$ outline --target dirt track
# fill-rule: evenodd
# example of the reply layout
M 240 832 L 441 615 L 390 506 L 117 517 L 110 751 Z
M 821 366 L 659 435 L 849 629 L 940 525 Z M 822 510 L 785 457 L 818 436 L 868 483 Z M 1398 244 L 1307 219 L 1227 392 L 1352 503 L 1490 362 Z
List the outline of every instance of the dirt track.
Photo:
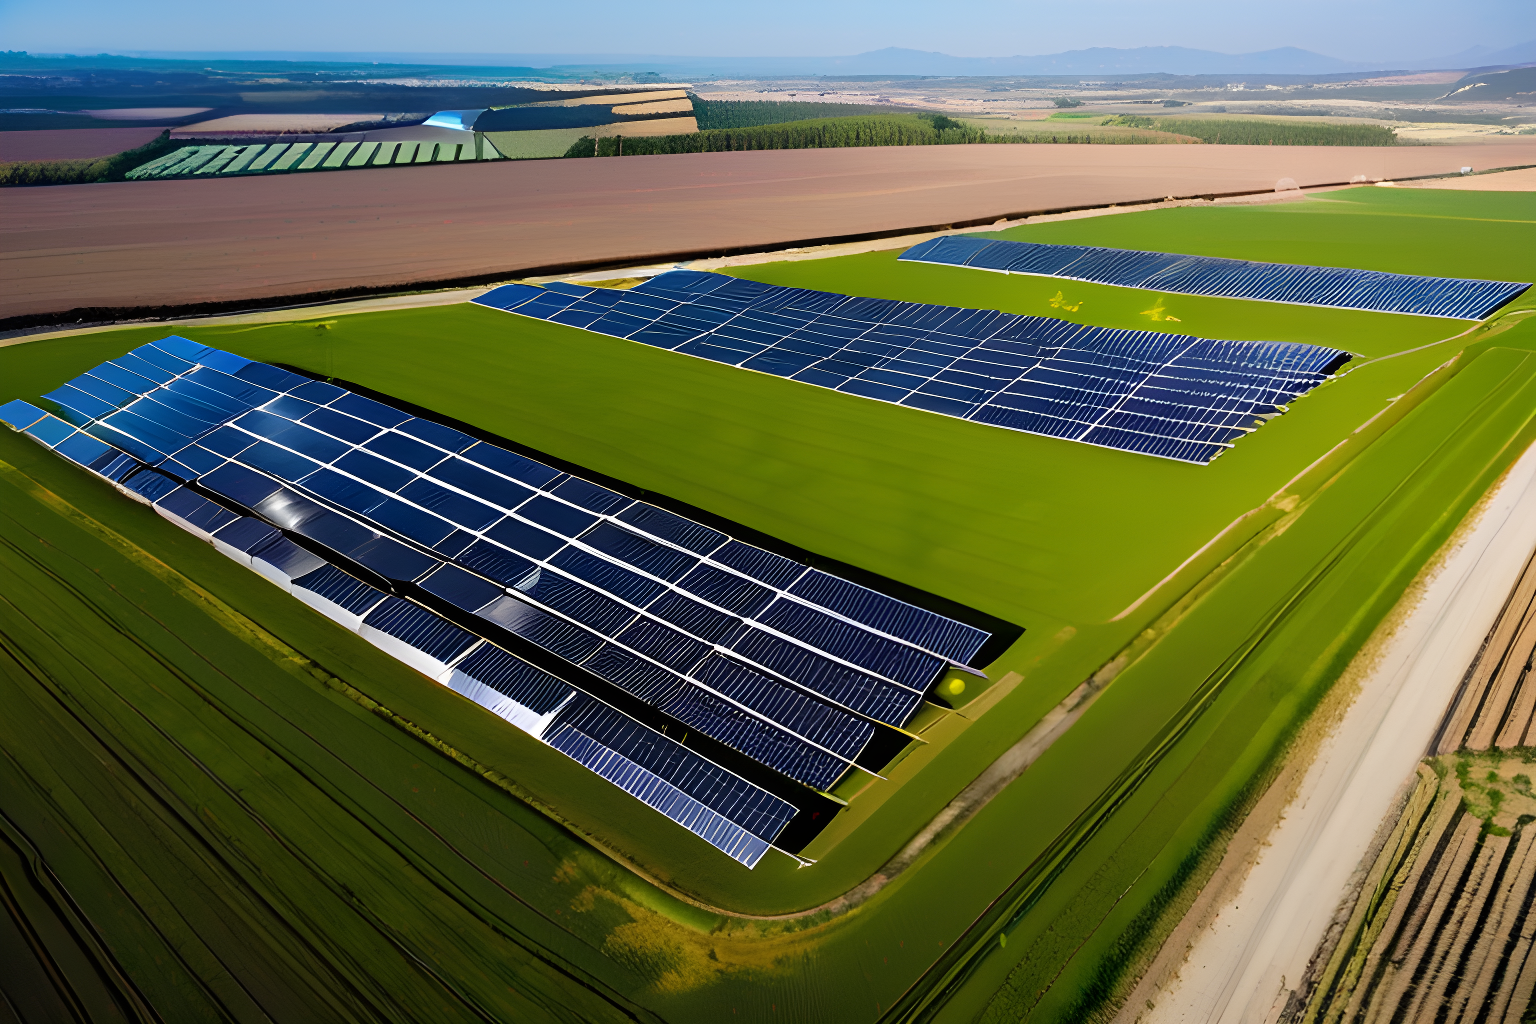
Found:
M 1449 173 L 1465 165 L 1484 167 L 1536 164 L 1536 139 L 1499 145 L 1381 148 L 1189 146 L 1017 146 L 850 149 L 513 162 L 199 181 L 131 182 L 0 191 L 0 255 L 5 261 L 0 317 L 261 300 L 493 279 L 534 271 L 789 246 L 806 242 L 1153 198 L 1272 189 L 1282 177 L 1307 185 Z
M 1369 669 L 1361 678 L 1359 693 L 1317 753 L 1280 824 L 1267 835 L 1246 878 L 1247 852 L 1230 848 L 1221 870 L 1242 881 L 1223 890 L 1215 915 L 1197 931 L 1163 947 L 1153 971 L 1122 1009 L 1119 1024 L 1240 1024 L 1276 1020 L 1302 977 L 1398 789 L 1430 745 L 1459 685 L 1504 606 L 1536 541 L 1536 446 L 1520 458 L 1475 518 L 1470 519 L 1427 582 L 1413 607 L 1377 648 L 1359 655 Z

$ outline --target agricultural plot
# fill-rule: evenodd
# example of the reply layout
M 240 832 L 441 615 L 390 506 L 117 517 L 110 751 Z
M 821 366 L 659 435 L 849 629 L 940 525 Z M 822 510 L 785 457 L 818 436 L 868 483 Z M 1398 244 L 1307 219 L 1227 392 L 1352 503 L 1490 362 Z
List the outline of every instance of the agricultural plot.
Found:
M 1536 985 L 1529 924 L 1536 873 L 1528 832 L 1536 807 L 1529 774 L 1536 758 L 1532 743 L 1532 699 L 1526 680 L 1536 639 L 1536 565 L 1529 559 L 1447 714 L 1432 750 L 1438 755 L 1419 765 L 1417 785 L 1369 872 L 1369 878 L 1308 1002 L 1308 1016 L 1317 1021 L 1417 1019 L 1446 1004 L 1459 1019 L 1512 1020 L 1525 1015 Z
M 299 171 L 350 169 L 404 165 L 414 163 L 449 163 L 504 159 L 501 153 L 478 132 L 459 143 L 411 142 L 316 142 L 190 146 L 181 148 L 131 170 L 126 176 L 133 180 L 160 180 L 193 177 L 230 177 Z
M 1216 827 L 1420 567 L 1534 432 L 1536 341 L 1517 308 L 1469 332 L 1465 321 L 1184 295 L 900 262 L 896 252 L 734 269 L 733 277 L 819 291 L 984 310 L 1159 334 L 1325 346 L 1354 354 L 1355 364 L 1209 465 L 1192 465 L 954 419 L 474 305 L 271 325 L 183 329 L 197 343 L 357 385 L 739 524 L 821 557 L 966 605 L 1026 631 L 965 683 L 955 700 L 908 723 L 918 740 L 857 793 L 795 861 L 774 853 L 750 871 L 489 711 L 412 671 L 150 511 L 21 436 L 2 431 L 4 566 L 24 600 L 0 606 L 14 704 L 6 810 L 80 906 L 135 900 L 110 927 L 141 938 L 112 947 L 162 1006 L 225 970 L 263 999 L 342 1019 L 375 1007 L 484 1005 L 544 1018 L 781 1019 L 1078 1019 L 1117 982 L 1105 965 L 1131 954 Z M 1362 190 L 1281 208 L 1175 210 L 1026 227 L 1012 238 L 1421 274 L 1530 281 L 1534 254 L 1516 242 L 1532 215 L 1480 196 Z M 164 329 L 134 328 L 3 349 L 5 399 L 34 396 L 160 336 Z M 1076 692 L 1083 716 L 989 801 L 907 860 L 899 853 L 971 780 Z M 100 795 L 152 780 L 163 806 L 211 811 L 124 825 Z M 148 856 L 182 827 L 228 859 Z M 194 912 L 149 897 L 190 877 L 204 894 Z M 148 771 L 114 774 L 88 752 L 104 742 Z M 255 892 L 236 938 L 215 926 L 242 892 Z M 194 949 L 162 975 L 145 976 L 152 949 Z M 106 832 L 125 850 L 93 861 L 78 855 Z M 79 641 L 66 653 L 46 625 L 67 616 Z M 389 940 L 405 946 L 421 972 L 402 972 Z M 313 937 L 292 954 L 285 927 Z M 46 757 L 26 737 L 48 728 Z

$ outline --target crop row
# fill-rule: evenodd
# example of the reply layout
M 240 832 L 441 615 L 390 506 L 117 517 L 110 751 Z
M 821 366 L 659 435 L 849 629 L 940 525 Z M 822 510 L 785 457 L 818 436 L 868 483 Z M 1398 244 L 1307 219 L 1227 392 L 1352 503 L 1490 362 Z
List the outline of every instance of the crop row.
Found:
M 502 159 L 501 155 L 477 134 L 474 140 L 456 144 L 425 142 L 309 142 L 237 145 L 203 145 L 180 149 L 131 170 L 126 177 L 135 180 L 279 173 L 303 171 Z

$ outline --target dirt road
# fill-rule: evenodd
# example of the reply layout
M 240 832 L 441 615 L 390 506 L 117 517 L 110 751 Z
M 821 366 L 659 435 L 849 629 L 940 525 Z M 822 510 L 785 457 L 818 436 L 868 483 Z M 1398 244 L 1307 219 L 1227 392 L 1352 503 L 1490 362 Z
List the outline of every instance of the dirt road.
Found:
M 1094 205 L 1273 188 L 1283 177 L 1307 185 L 1455 172 L 1459 168 L 1536 164 L 1536 140 L 1514 139 L 1503 145 L 1362 148 L 1320 147 L 1005 145 L 776 151 L 578 160 L 521 161 L 209 180 L 131 182 L 0 190 L 0 256 L 6 288 L 0 291 L 0 320 L 29 315 L 318 296 L 339 291 L 493 279 L 527 272 L 778 248 L 868 233 L 885 233 Z
M 1119 1018 L 1149 1024 L 1254 1024 L 1276 1020 L 1322 937 L 1393 798 L 1428 749 L 1452 696 L 1505 602 L 1536 541 L 1536 447 L 1519 459 L 1474 526 L 1462 533 L 1460 546 L 1446 559 L 1415 608 L 1395 631 L 1345 716 L 1319 751 L 1283 821 L 1275 828 L 1238 893 L 1224 904 L 1210 926 L 1198 934 L 1176 976 L 1160 992 L 1137 996 Z

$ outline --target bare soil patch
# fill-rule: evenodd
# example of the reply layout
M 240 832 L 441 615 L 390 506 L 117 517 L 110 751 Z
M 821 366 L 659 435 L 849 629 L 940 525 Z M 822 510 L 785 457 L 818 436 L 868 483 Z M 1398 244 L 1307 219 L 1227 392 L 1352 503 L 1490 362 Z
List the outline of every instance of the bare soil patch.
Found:
M 1465 177 L 1404 182 L 1398 187 L 1411 187 L 1471 191 L 1536 191 L 1536 167 L 1488 174 L 1476 174 Z
M 71 129 L 0 132 L 0 162 L 20 162 L 89 159 L 112 155 L 147 144 L 161 134 L 164 129 L 151 127 Z
M 270 304 L 415 287 L 464 285 L 524 275 L 557 273 L 904 234 L 1116 203 L 1270 190 L 1287 177 L 1303 186 L 1452 173 L 1475 160 L 1465 148 L 1014 145 L 771 151 L 577 160 L 543 160 L 214 180 L 145 181 L 0 192 L 0 253 L 8 286 L 0 295 L 0 319 L 81 311 L 69 319 L 103 320 L 103 312 L 222 303 Z M 1482 165 L 1536 164 L 1536 139 L 1510 139 L 1494 158 L 1489 146 L 1475 147 Z

